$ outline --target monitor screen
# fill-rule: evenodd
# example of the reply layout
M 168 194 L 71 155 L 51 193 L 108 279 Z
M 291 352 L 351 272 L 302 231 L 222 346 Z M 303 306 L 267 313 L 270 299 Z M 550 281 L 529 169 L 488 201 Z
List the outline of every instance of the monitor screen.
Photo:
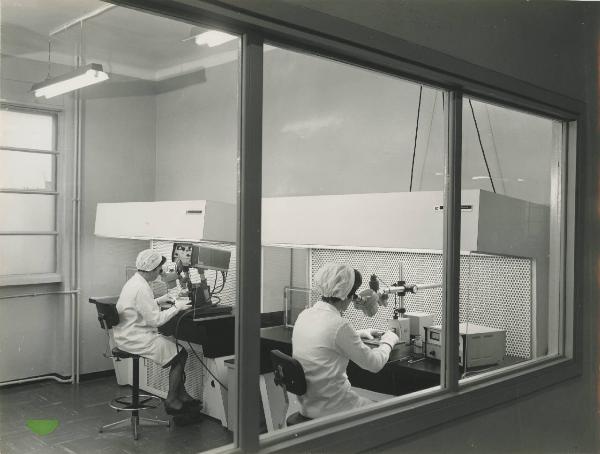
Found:
M 174 243 L 172 253 L 172 261 L 175 262 L 179 259 L 184 267 L 191 267 L 228 272 L 231 252 L 227 250 L 220 249 L 197 245 L 190 243 Z
M 192 266 L 192 252 L 194 246 L 190 243 L 174 243 L 172 251 L 172 262 L 177 262 L 177 260 L 180 260 L 182 265 L 186 267 Z

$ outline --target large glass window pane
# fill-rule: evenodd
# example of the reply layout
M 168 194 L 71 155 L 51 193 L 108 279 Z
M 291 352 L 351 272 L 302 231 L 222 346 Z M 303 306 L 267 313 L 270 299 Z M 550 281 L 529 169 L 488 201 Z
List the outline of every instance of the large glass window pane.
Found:
M 559 155 L 553 146 L 557 138 L 554 134 L 556 123 L 549 119 L 465 97 L 463 107 L 463 136 L 461 260 L 460 301 L 461 369 L 464 377 L 555 353 L 559 326 L 549 321 L 556 318 L 559 305 L 558 295 L 551 291 L 552 284 L 559 281 L 559 275 L 549 275 L 550 262 L 559 258 L 551 255 L 551 237 L 550 213 L 559 201 L 550 195 L 557 192 Z
M 262 239 L 263 243 L 263 317 L 269 316 L 274 325 L 261 329 L 261 396 L 267 417 L 266 430 L 271 431 L 285 426 L 286 417 L 297 412 L 313 418 L 440 385 L 442 281 L 443 182 L 446 150 L 444 139 L 444 92 L 402 79 L 318 57 L 267 45 L 264 56 L 263 173 Z M 290 406 L 286 409 L 282 388 L 275 385 L 270 351 L 275 349 L 292 356 L 304 367 L 308 385 L 304 396 L 289 393 Z M 363 277 L 355 300 L 332 301 L 319 276 L 331 262 L 340 265 L 342 287 L 355 284 L 354 269 Z M 400 337 L 391 354 L 380 338 L 359 340 L 358 329 L 385 332 L 393 328 Z M 273 314 L 283 314 L 277 325 Z M 435 352 L 425 359 L 426 348 Z
M 56 237 L 52 235 L 0 235 L 0 275 L 36 274 L 37 273 L 51 273 L 56 272 Z
M 122 213 L 121 225 L 129 234 L 119 239 L 94 236 L 93 221 L 84 234 L 95 247 L 82 264 L 82 269 L 93 269 L 98 293 L 118 296 L 126 282 L 136 274 L 136 256 L 143 249 L 152 248 L 166 258 L 163 276 L 150 284 L 156 298 L 168 293 L 174 298 L 190 298 L 194 308 L 180 313 L 159 328 L 160 333 L 177 337 L 180 348 L 186 349 L 185 390 L 192 398 L 204 402 L 182 418 L 194 425 L 187 442 L 199 450 L 217 448 L 232 442 L 236 428 L 235 311 L 237 304 L 237 218 L 239 131 L 240 40 L 237 36 L 217 34 L 215 30 L 116 6 L 84 23 L 86 59 L 103 64 L 110 77 L 107 81 L 82 89 L 85 158 L 84 163 L 85 185 L 93 192 L 95 201 L 112 203 L 149 202 L 138 209 Z M 141 363 L 141 389 L 165 399 L 169 395 L 169 370 L 152 361 Z M 63 33 L 62 39 L 78 44 L 82 32 L 78 26 Z M 132 240 L 133 236 L 143 233 L 145 220 L 156 236 L 148 241 Z M 102 349 L 91 345 L 85 357 L 101 358 Z M 96 212 L 96 205 L 88 207 L 91 220 Z M 214 42 L 215 37 L 228 39 Z
M 0 112 L 0 146 L 34 149 L 47 150 L 55 150 L 55 131 L 54 124 L 55 118 L 53 115 L 9 110 L 2 109 Z
M 55 190 L 54 163 L 55 158 L 54 155 L 22 152 L 0 149 L 0 189 L 50 190 L 51 191 Z
M 0 233 L 3 231 L 54 231 L 56 227 L 55 213 L 56 195 L 0 193 L 0 212 L 2 215 L 0 218 Z

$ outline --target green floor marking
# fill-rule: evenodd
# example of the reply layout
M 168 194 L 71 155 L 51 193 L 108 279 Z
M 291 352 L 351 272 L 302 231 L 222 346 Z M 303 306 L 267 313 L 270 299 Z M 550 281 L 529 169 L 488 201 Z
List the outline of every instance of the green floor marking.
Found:
M 55 419 L 29 419 L 26 423 L 27 427 L 34 433 L 38 435 L 46 435 L 51 433 L 59 426 L 59 421 Z

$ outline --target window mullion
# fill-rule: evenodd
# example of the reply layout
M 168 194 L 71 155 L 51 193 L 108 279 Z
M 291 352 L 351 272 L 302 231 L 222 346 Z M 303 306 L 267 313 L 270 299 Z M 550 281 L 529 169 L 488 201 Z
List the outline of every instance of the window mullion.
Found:
M 43 235 L 41 236 L 50 235 L 54 235 L 54 236 L 58 235 L 58 231 L 56 230 L 42 231 L 20 231 L 16 230 L 18 231 L 0 231 L 0 236 L 16 235 L 20 236 L 24 236 L 28 235 L 33 236 L 38 236 Z
M 237 408 L 237 425 L 234 435 L 234 444 L 244 452 L 254 452 L 258 450 L 259 438 L 259 423 L 256 410 L 260 408 L 259 387 L 260 326 L 261 298 L 261 214 L 262 192 L 262 121 L 263 53 L 262 38 L 251 34 L 244 34 L 242 38 L 240 145 L 239 173 L 238 229 L 238 311 L 236 319 L 237 340 L 236 344 Z
M 15 194 L 24 194 L 47 195 L 57 195 L 60 193 L 57 191 L 39 190 L 17 189 L 0 189 L 0 193 Z
M 0 150 L 11 151 L 26 153 L 47 154 L 56 155 L 60 154 L 60 151 L 56 150 L 52 150 L 34 149 L 18 147 L 4 146 L 0 146 Z
M 461 217 L 461 170 L 462 138 L 462 93 L 458 91 L 449 91 L 448 96 L 448 107 L 445 111 L 445 129 L 447 149 L 444 188 L 444 217 L 443 260 L 443 294 L 442 321 L 444 341 L 444 352 L 441 365 L 441 387 L 452 392 L 458 390 L 459 370 L 458 358 L 459 352 L 459 291 L 460 269 L 460 239 Z

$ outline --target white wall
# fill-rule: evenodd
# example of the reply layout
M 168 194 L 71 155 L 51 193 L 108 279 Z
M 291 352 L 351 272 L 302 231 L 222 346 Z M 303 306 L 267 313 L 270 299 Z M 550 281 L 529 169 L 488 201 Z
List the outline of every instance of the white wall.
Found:
M 205 199 L 233 203 L 237 202 L 238 105 L 238 67 L 236 62 L 204 70 L 204 77 L 198 77 L 199 83 L 172 88 L 156 95 L 156 200 L 182 200 Z
M 140 93 L 134 89 L 135 96 L 127 96 L 128 91 L 122 93 L 119 88 L 119 82 L 109 82 L 87 91 L 84 109 L 84 127 L 82 187 L 81 305 L 80 351 L 81 373 L 88 373 L 112 368 L 112 362 L 101 356 L 106 347 L 106 337 L 98 322 L 95 306 L 87 302 L 90 296 L 118 296 L 125 281 L 125 265 L 134 265 L 137 252 L 150 246 L 144 241 L 100 238 L 94 235 L 95 216 L 97 203 L 147 201 L 154 201 L 155 183 L 155 130 L 156 110 L 154 92 Z

